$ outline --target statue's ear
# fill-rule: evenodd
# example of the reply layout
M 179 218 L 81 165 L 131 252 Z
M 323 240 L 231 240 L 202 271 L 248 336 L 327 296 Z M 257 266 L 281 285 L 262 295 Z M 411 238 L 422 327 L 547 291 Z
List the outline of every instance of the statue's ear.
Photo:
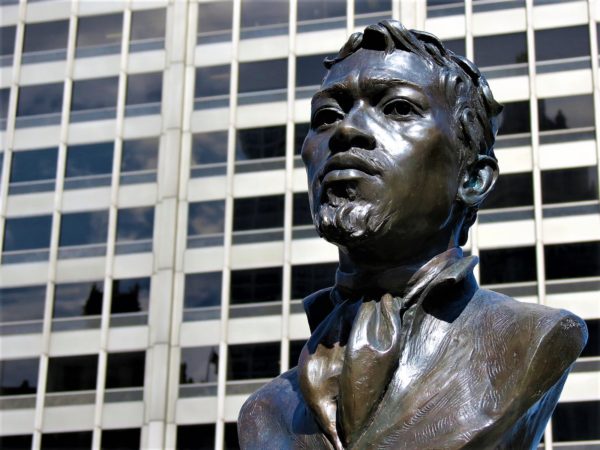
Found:
M 472 164 L 466 169 L 462 180 L 458 190 L 458 196 L 463 203 L 468 206 L 474 206 L 480 204 L 491 191 L 497 179 L 499 172 L 496 160 L 486 155 L 479 155 L 477 161 Z

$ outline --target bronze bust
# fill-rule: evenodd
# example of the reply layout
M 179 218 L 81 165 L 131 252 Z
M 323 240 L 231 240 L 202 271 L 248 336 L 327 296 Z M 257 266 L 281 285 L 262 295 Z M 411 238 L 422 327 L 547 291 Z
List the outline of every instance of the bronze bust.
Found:
M 339 266 L 334 286 L 310 295 L 304 302 L 312 334 L 303 349 L 297 366 L 253 393 L 242 408 L 238 422 L 240 442 L 243 449 L 375 449 L 536 448 L 571 367 L 587 340 L 585 322 L 567 311 L 518 302 L 501 294 L 479 288 L 471 271 L 478 261 L 475 256 L 464 257 L 459 245 L 464 245 L 480 204 L 495 184 L 499 172 L 493 149 L 501 106 L 496 102 L 486 81 L 474 64 L 446 49 L 434 35 L 406 29 L 397 21 L 385 21 L 352 35 L 336 56 L 325 60 L 326 74 L 321 87 L 312 100 L 311 126 L 301 152 L 307 171 L 311 212 L 319 234 L 339 247 Z

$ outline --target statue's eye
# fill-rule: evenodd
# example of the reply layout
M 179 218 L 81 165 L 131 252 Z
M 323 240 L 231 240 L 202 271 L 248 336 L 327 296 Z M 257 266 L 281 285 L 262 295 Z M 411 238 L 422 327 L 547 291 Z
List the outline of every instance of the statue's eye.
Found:
M 330 125 L 342 119 L 343 117 L 341 113 L 337 110 L 332 108 L 323 108 L 315 112 L 311 120 L 311 127 L 314 129 L 324 126 Z
M 384 114 L 399 117 L 404 117 L 412 115 L 417 113 L 416 109 L 413 104 L 406 100 L 402 99 L 396 99 L 386 104 L 383 109 Z

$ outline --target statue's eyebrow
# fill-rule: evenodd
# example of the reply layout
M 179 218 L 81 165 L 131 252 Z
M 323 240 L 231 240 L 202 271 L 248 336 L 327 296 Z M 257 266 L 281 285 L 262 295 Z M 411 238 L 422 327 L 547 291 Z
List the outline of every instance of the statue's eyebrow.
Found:
M 348 81 L 341 81 L 333 84 L 325 88 L 320 90 L 313 96 L 312 101 L 313 104 L 319 100 L 328 99 L 332 98 L 339 101 L 343 97 L 347 97 L 349 92 L 351 88 Z
M 379 89 L 383 89 L 388 88 L 394 86 L 405 86 L 416 90 L 420 92 L 424 92 L 424 89 L 422 85 L 407 80 L 396 78 L 391 78 L 383 76 L 374 76 L 368 77 L 362 80 L 363 87 L 367 90 L 372 88 Z

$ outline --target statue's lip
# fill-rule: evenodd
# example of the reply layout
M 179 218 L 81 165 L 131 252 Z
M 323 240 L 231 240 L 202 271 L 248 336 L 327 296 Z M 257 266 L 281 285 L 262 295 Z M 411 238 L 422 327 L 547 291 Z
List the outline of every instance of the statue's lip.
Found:
M 351 150 L 351 151 L 335 154 L 329 158 L 319 173 L 319 179 L 322 183 L 327 178 L 332 178 L 333 174 L 337 177 L 345 175 L 353 177 L 366 175 L 373 176 L 380 175 L 380 170 L 372 164 L 372 160 L 368 160 L 357 152 Z

